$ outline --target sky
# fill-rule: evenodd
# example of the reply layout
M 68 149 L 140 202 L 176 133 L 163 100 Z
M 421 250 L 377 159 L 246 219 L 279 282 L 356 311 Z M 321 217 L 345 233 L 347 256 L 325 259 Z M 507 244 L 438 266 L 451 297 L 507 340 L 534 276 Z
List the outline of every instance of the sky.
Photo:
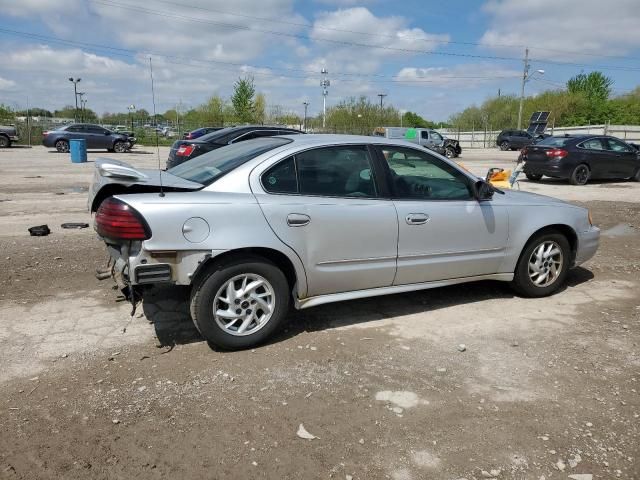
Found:
M 562 87 L 568 78 L 578 73 L 599 70 L 614 79 L 614 94 L 623 94 L 640 84 L 640 10 L 637 0 L 449 0 L 445 1 L 323 0 L 0 0 L 0 50 L 3 54 L 0 70 L 0 103 L 22 110 L 27 104 L 53 110 L 75 102 L 70 77 L 82 79 L 77 88 L 86 94 L 87 106 L 100 114 L 107 112 L 126 112 L 129 105 L 153 111 L 149 62 L 153 65 L 157 113 L 179 106 L 183 111 L 201 104 L 214 94 L 229 98 L 237 77 L 252 75 L 258 92 L 265 93 L 268 103 L 301 114 L 304 102 L 309 102 L 309 115 L 322 112 L 321 70 L 326 67 L 331 84 L 327 101 L 328 107 L 348 97 L 364 95 L 377 102 L 383 93 L 385 102 L 435 121 L 445 121 L 453 114 L 497 94 L 519 94 L 525 48 L 529 48 L 532 75 L 526 85 L 527 95 Z

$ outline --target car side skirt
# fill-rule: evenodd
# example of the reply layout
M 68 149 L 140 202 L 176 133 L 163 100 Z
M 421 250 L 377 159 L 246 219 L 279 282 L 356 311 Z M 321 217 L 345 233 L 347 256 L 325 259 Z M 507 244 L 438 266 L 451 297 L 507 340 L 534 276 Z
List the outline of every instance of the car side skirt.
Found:
M 387 295 L 441 287 L 470 282 L 485 280 L 512 281 L 514 277 L 514 273 L 498 273 L 484 275 L 464 277 L 427 282 L 403 285 L 385 287 L 322 295 L 301 299 L 295 298 L 295 309 L 303 309 L 325 304 L 330 303 L 357 299 L 383 295 Z

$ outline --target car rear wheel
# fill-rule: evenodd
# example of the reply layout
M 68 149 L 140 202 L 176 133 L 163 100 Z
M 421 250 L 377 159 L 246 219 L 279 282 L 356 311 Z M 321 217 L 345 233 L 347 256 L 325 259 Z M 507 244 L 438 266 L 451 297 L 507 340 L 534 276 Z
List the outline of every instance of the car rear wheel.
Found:
M 0 148 L 7 148 L 11 146 L 11 142 L 9 138 L 5 136 L 0 136 Z
M 235 260 L 212 269 L 192 288 L 191 303 L 191 313 L 196 326 L 205 339 L 215 346 L 229 350 L 249 348 L 260 344 L 274 332 L 286 317 L 290 302 L 290 290 L 285 275 L 277 266 L 265 259 L 257 257 Z
M 528 242 L 523 251 L 517 265 L 512 285 L 516 292 L 525 297 L 544 297 L 552 294 L 560 288 L 565 281 L 570 263 L 571 249 L 568 241 L 565 236 L 554 231 L 537 235 Z
M 500 149 L 503 151 L 507 151 L 510 150 L 510 145 L 508 141 L 503 141 L 500 145 Z
M 542 179 L 543 175 L 541 174 L 526 173 L 526 178 L 532 181 L 538 181 Z
M 117 153 L 123 153 L 127 151 L 127 145 L 126 143 L 121 141 L 116 141 L 118 142 L 115 142 L 113 147 L 113 151 Z
M 585 185 L 588 181 L 590 177 L 590 172 L 589 167 L 585 164 L 581 164 L 576 166 L 573 171 L 569 179 L 571 184 L 576 185 Z
M 55 147 L 58 152 L 63 153 L 68 153 L 69 151 L 69 142 L 66 140 L 57 140 L 55 143 Z

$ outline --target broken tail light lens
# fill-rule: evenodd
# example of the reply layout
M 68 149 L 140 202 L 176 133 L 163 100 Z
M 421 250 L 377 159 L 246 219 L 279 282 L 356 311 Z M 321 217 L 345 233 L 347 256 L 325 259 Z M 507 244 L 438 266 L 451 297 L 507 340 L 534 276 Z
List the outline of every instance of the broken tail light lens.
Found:
M 96 213 L 94 227 L 99 236 L 117 240 L 146 240 L 151 238 L 151 232 L 146 222 L 137 210 L 120 200 L 110 197 L 103 202 Z
M 178 148 L 178 149 L 176 153 L 177 156 L 190 156 L 193 151 L 195 150 L 195 146 L 193 145 L 183 145 Z

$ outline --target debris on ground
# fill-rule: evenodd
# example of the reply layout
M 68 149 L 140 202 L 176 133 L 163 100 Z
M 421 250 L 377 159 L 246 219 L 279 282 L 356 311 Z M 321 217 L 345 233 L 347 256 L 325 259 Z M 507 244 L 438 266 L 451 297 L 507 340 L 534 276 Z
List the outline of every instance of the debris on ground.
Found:
M 31 226 L 28 230 L 31 236 L 44 236 L 49 235 L 51 232 L 47 224 L 44 225 L 40 225 L 32 227 Z
M 90 224 L 82 222 L 78 223 L 71 222 L 69 223 L 64 223 L 60 226 L 64 229 L 79 229 L 88 228 Z
M 296 433 L 299 438 L 310 440 L 316 439 L 317 437 L 307 431 L 302 423 L 301 423 L 298 428 L 297 432 Z

